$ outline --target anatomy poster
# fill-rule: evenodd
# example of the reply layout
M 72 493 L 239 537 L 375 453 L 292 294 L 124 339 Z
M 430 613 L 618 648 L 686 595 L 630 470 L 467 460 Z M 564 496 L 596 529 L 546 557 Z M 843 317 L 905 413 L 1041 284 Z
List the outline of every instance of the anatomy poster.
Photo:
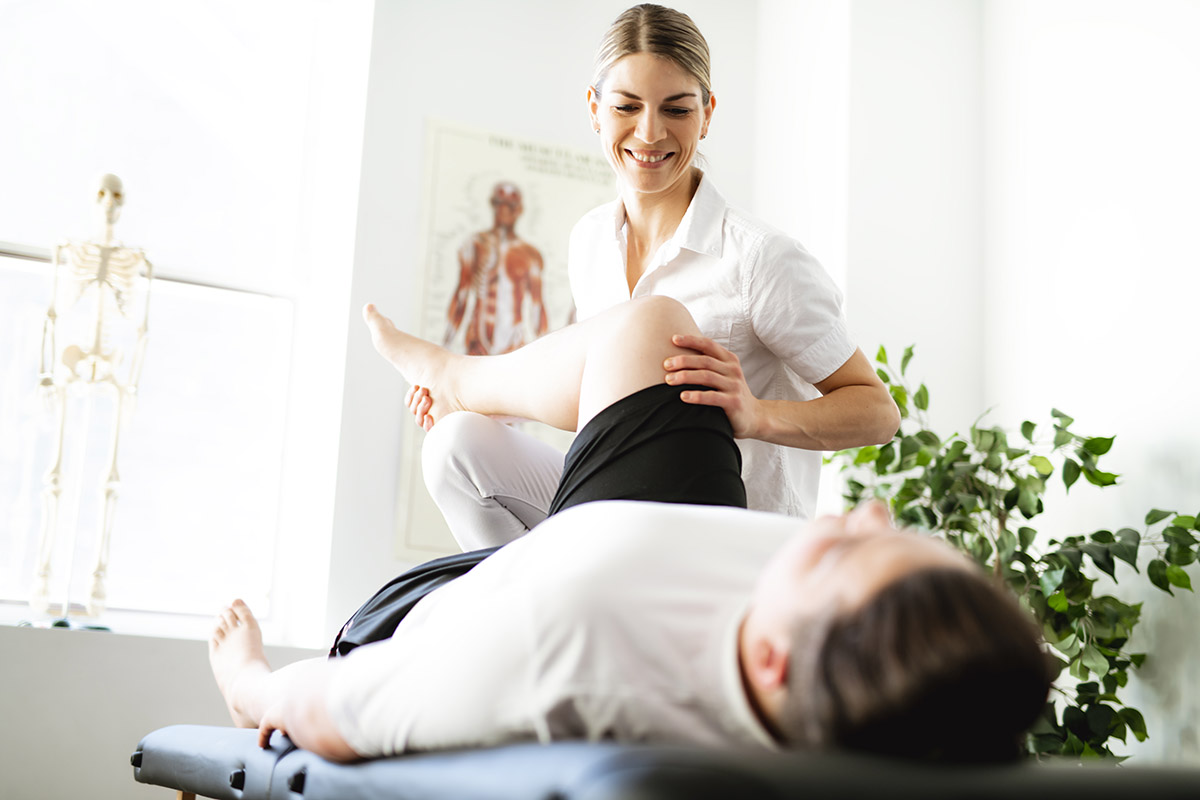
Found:
M 616 197 L 615 180 L 603 154 L 440 121 L 429 121 L 425 141 L 425 181 L 421 227 L 421 262 L 424 266 L 420 336 L 456 351 L 474 355 L 493 355 L 510 351 L 575 318 L 565 265 L 570 229 L 584 213 Z M 398 506 L 399 558 L 416 562 L 458 550 L 426 488 L 421 473 L 420 449 L 425 434 L 414 426 L 406 444 Z M 519 423 L 523 429 L 565 451 L 571 436 L 531 423 Z

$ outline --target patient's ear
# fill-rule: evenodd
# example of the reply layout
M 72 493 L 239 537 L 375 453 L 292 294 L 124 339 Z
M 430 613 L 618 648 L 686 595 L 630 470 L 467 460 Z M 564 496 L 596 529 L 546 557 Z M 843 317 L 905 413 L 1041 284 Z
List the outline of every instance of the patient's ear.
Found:
M 764 692 L 778 691 L 785 688 L 788 674 L 789 658 L 789 650 L 786 643 L 764 636 L 757 639 L 751 647 L 747 665 L 747 677 L 758 690 Z

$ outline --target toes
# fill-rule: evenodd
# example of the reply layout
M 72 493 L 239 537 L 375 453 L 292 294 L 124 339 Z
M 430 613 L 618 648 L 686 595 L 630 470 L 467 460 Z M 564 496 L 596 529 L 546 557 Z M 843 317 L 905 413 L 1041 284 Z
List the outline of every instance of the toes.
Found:
M 233 603 L 230 610 L 239 622 L 247 624 L 254 621 L 254 616 L 247 604 L 242 599 L 236 599 Z

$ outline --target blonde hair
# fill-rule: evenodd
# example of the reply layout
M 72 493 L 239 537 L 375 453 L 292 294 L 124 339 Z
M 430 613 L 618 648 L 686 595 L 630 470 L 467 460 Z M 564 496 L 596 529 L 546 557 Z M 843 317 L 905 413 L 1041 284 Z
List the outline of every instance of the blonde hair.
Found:
M 711 93 L 710 60 L 708 45 L 701 32 L 689 16 L 673 9 L 649 3 L 631 7 L 617 17 L 604 36 L 595 58 L 592 87 L 600 94 L 603 82 L 612 65 L 625 56 L 640 53 L 647 53 L 670 60 L 700 83 L 702 105 L 708 105 Z

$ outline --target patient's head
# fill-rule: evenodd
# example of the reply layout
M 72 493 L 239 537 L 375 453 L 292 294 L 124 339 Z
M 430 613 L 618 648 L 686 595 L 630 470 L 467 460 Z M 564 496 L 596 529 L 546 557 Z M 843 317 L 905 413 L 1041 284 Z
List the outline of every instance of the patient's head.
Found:
M 1014 599 L 957 551 L 937 540 L 893 528 L 882 505 L 872 504 L 843 517 L 822 518 L 786 545 L 764 570 L 742 630 L 742 667 L 753 700 L 780 737 L 794 746 L 834 746 L 897 755 L 958 761 L 995 761 L 1016 755 L 1021 734 L 1034 720 L 1045 702 L 1050 678 L 1033 624 Z

